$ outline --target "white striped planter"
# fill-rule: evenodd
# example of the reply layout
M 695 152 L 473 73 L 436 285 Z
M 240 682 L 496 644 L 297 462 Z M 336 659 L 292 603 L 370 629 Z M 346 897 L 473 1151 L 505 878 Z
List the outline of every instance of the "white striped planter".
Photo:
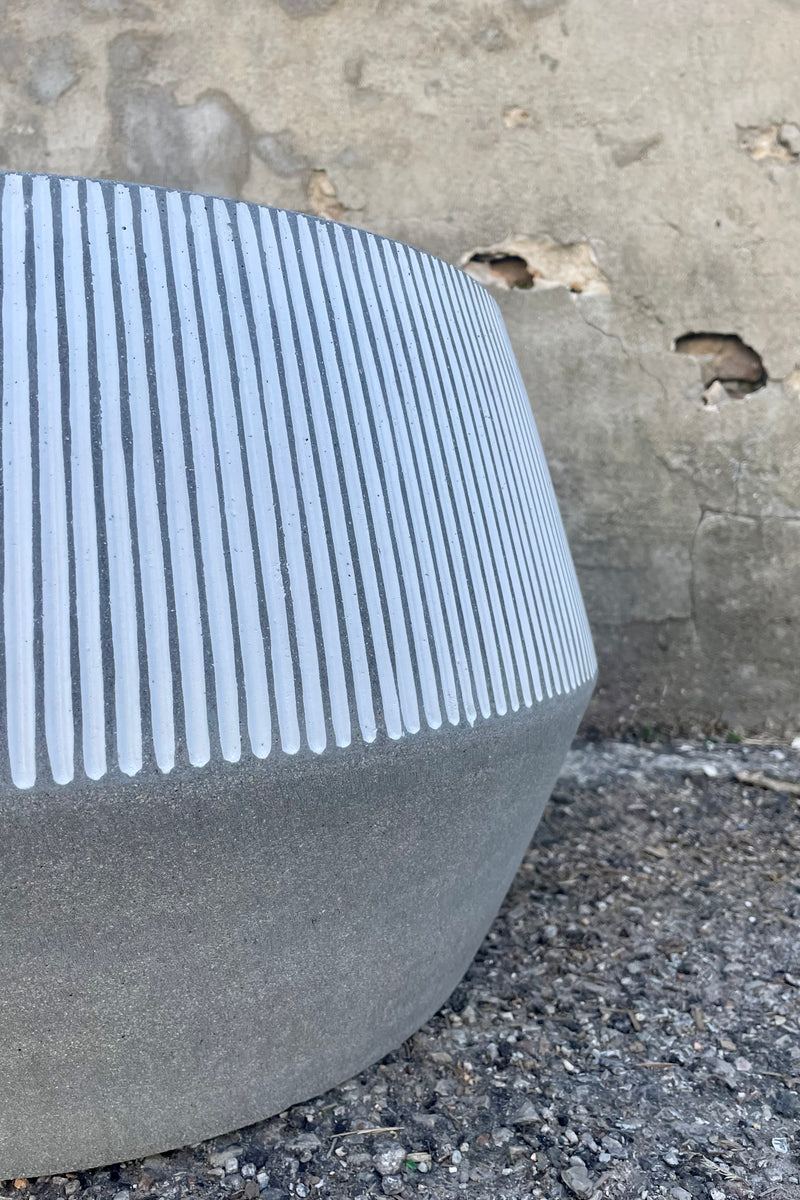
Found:
M 509 846 L 487 902 L 493 910 L 539 811 L 590 691 L 596 667 L 587 621 L 530 407 L 495 303 L 474 280 L 437 259 L 358 230 L 254 205 L 115 183 L 10 174 L 0 177 L 2 409 L 2 586 L 0 818 L 12 822 L 32 788 L 45 821 L 97 820 L 98 805 L 153 803 L 147 821 L 181 823 L 182 797 L 211 794 L 235 806 L 259 805 L 278 781 L 301 794 L 294 820 L 305 829 L 314 790 L 339 789 L 390 762 L 419 781 L 420 764 L 464 745 L 473 770 L 483 770 L 508 738 L 532 753 L 518 819 L 509 817 Z M 22 1151 L 0 1130 L 0 1176 L 58 1170 L 155 1148 L 262 1115 L 335 1079 L 364 1059 L 364 1047 L 347 1046 L 323 1068 L 257 1088 L 253 1109 L 189 1122 L 171 1076 L 156 1087 L 160 1106 L 176 1103 L 181 1114 L 150 1141 L 134 1119 L 117 1137 L 72 1129 L 51 1095 L 22 1104 L 29 1126 L 58 1130 L 48 1152 L 29 1136 Z M 369 1045 L 386 1049 L 454 980 L 454 958 Z M 458 969 L 486 925 L 486 903 L 479 903 L 459 941 Z M 103 1072 L 128 1070 L 113 1057 L 92 1065 L 94 1095 L 111 1086 Z M 33 825 L 7 854 L 32 853 Z M 321 875 L 335 892 L 336 863 L 319 861 Z M 10 1089 L 0 1043 L 0 1094 Z M 113 850 L 118 867 L 127 854 L 124 839 Z M 148 955 L 146 933 L 131 954 Z M 532 731 L 549 730 L 543 750 Z M 6 927 L 23 919 L 12 905 Z

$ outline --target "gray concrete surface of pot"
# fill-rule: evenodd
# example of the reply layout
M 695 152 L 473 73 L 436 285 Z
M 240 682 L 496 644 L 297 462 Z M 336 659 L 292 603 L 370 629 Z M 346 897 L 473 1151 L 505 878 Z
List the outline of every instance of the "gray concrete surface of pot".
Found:
M 455 268 L 404 246 L 316 218 L 174 191 L 52 176 L 0 177 L 3 496 L 2 757 L 0 764 L 0 1177 L 46 1175 L 169 1148 L 264 1117 L 335 1084 L 400 1043 L 441 1005 L 468 965 L 516 870 L 591 692 L 596 666 L 586 618 L 532 415 L 497 307 L 483 288 Z

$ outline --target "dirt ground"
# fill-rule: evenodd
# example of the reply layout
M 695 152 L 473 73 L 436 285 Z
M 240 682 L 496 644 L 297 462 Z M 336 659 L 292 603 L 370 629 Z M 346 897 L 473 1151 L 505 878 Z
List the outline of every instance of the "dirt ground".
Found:
M 68 1177 L 0 1183 L 0 1198 L 81 1196 L 98 1200 L 229 1196 L 242 1200 L 409 1198 L 484 1200 L 669 1197 L 673 1200 L 797 1200 L 800 1191 L 800 753 L 786 746 L 693 742 L 670 746 L 598 741 L 573 748 L 542 824 L 502 909 L 467 976 L 443 1009 L 396 1053 L 320 1099 L 223 1138 L 159 1157 Z

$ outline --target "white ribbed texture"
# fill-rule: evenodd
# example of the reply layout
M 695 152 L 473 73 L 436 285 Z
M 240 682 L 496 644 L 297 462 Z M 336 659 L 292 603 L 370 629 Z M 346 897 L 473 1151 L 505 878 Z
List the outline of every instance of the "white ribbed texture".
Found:
M 255 206 L 111 183 L 10 175 L 0 177 L 2 409 L 3 663 L 7 759 L 0 769 L 19 788 L 117 769 L 132 776 L 149 763 L 165 773 L 178 764 L 330 748 L 467 722 L 543 704 L 588 682 L 597 669 L 586 618 L 533 418 L 497 307 L 480 285 L 440 261 L 359 231 Z

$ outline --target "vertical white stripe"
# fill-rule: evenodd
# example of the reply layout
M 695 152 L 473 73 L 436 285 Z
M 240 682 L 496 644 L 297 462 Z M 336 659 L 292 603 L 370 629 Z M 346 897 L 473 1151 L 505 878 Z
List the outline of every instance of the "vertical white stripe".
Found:
M 541 701 L 543 694 L 540 665 L 548 695 L 552 695 L 549 660 L 539 615 L 540 607 L 530 608 L 532 594 L 540 600 L 528 558 L 529 540 L 520 530 L 517 482 L 513 470 L 507 470 L 505 430 L 502 426 L 503 396 L 493 410 L 493 382 L 485 373 L 482 341 L 468 326 L 466 332 L 461 326 L 462 305 L 443 307 L 452 297 L 443 276 L 443 265 L 424 260 L 423 267 L 431 288 L 442 306 L 442 319 L 451 353 L 455 355 L 464 385 L 479 392 L 474 399 L 470 396 L 467 411 L 468 434 L 474 453 L 482 459 L 489 480 L 488 491 L 494 501 L 498 519 L 505 521 L 505 545 L 520 624 L 525 645 L 536 699 Z M 529 707 L 532 701 L 528 692 L 525 702 Z M 456 339 L 463 349 L 458 351 Z
M 532 703 L 531 678 L 537 699 L 541 699 L 542 692 L 532 635 L 522 603 L 522 585 L 518 568 L 514 530 L 507 512 L 505 479 L 498 474 L 487 446 L 487 428 L 480 429 L 481 405 L 485 397 L 471 394 L 472 380 L 467 378 L 461 354 L 456 350 L 448 320 L 433 280 L 431 260 L 420 257 L 415 264 L 419 281 L 418 293 L 423 297 L 426 310 L 434 312 L 443 364 L 458 399 L 451 412 L 465 478 L 474 482 L 476 499 L 483 507 L 483 525 L 486 530 L 488 549 L 494 558 L 508 624 L 524 703 L 529 707 Z
M 419 399 L 418 410 L 408 409 L 414 439 L 421 457 L 430 454 L 432 479 L 431 494 L 438 499 L 442 511 L 443 535 L 449 545 L 472 671 L 472 677 L 482 715 L 487 718 L 492 712 L 486 674 L 488 670 L 496 711 L 503 713 L 506 709 L 497 650 L 486 609 L 485 595 L 474 603 L 467 575 L 467 566 L 458 535 L 454 504 L 447 484 L 448 476 L 427 390 L 427 379 L 434 376 L 432 361 L 416 338 L 410 312 L 405 300 L 398 262 L 394 246 L 387 243 L 373 243 L 376 262 L 379 248 L 384 251 L 384 261 L 389 291 L 397 307 L 401 330 L 399 342 L 408 358 L 411 378 L 415 381 Z M 489 637 L 483 639 L 484 647 L 481 651 L 478 626 L 489 623 Z
M 376 448 L 371 437 L 366 409 L 371 402 L 359 370 L 356 347 L 366 332 L 360 308 L 351 309 L 349 316 L 339 270 L 343 265 L 341 255 L 347 250 L 340 240 L 343 231 L 339 226 L 320 228 L 320 241 L 331 245 L 336 261 L 328 273 L 328 291 L 334 311 L 342 359 L 347 377 L 347 386 L 369 505 L 374 527 L 384 593 L 384 601 L 392 636 L 394 669 L 404 726 L 408 732 L 418 732 L 420 725 L 417 682 L 412 664 L 406 626 L 406 616 L 389 522 L 389 499 L 384 493 L 379 473 Z
M 351 724 L 337 609 L 329 551 L 337 554 L 344 526 L 332 531 L 330 547 L 322 515 L 320 485 L 330 503 L 330 487 L 335 466 L 320 449 L 320 473 L 318 477 L 313 457 L 306 408 L 307 401 L 313 413 L 319 412 L 319 381 L 305 300 L 299 292 L 300 279 L 296 244 L 284 217 L 281 213 L 283 247 L 289 263 L 290 282 L 279 276 L 271 278 L 280 351 L 290 412 L 312 562 L 317 606 L 322 636 L 333 729 L 337 745 L 344 746 L 351 742 Z M 345 619 L 352 634 L 351 649 L 357 660 L 356 675 L 360 675 L 363 659 L 363 643 L 359 645 L 359 630 L 352 628 L 353 608 L 346 584 L 342 594 Z M 289 310 L 293 311 L 298 326 L 299 350 L 304 362 L 306 386 L 302 387 L 297 362 L 298 349 L 292 337 Z M 370 695 L 364 710 L 364 694 L 357 691 L 357 710 L 369 729 L 372 721 Z M 315 440 L 320 441 L 321 431 L 314 421 Z
M 378 449 L 387 489 L 388 509 L 398 551 L 400 575 L 407 602 L 418 677 L 426 721 L 430 728 L 439 728 L 442 720 L 438 694 L 437 677 L 433 662 L 426 624 L 426 611 L 422 599 L 419 575 L 414 553 L 415 546 L 420 553 L 427 536 L 424 528 L 418 530 L 416 538 L 412 540 L 402 492 L 401 474 L 394 448 L 384 396 L 384 386 L 379 375 L 375 354 L 374 329 L 365 325 L 370 305 L 362 306 L 345 232 L 337 226 L 343 281 L 352 311 L 363 315 L 365 335 L 360 344 L 361 359 L 369 405 L 376 433 Z M 414 468 L 409 462 L 402 473 L 404 482 L 410 480 Z M 361 286 L 368 287 L 368 280 L 364 278 Z
M 304 240 L 304 263 L 312 295 L 317 299 L 316 315 L 321 349 L 329 393 L 329 402 L 344 478 L 344 487 L 350 511 L 353 558 L 360 571 L 368 625 L 384 726 L 389 737 L 395 739 L 402 737 L 402 723 L 396 680 L 387 637 L 387 616 L 381 598 L 374 555 L 370 539 L 366 502 L 359 475 L 357 455 L 347 410 L 347 380 L 336 354 L 337 331 L 328 312 L 323 284 L 327 271 L 320 272 L 315 249 L 310 237 Z M 321 257 L 330 253 L 330 245 L 321 241 Z
M 74 727 L 72 701 L 69 575 L 61 385 L 58 342 L 52 204 L 49 179 L 37 176 L 32 182 L 32 196 L 36 289 L 37 370 L 39 426 L 39 491 L 41 539 L 42 615 L 45 734 L 52 775 L 55 782 L 65 784 L 73 778 Z
M 203 565 L 203 582 L 206 598 L 214 670 L 217 715 L 222 755 L 226 761 L 237 762 L 241 755 L 238 684 L 235 666 L 232 619 L 222 538 L 214 453 L 187 237 L 186 221 L 180 194 L 172 192 L 166 195 L 171 256 L 181 327 L 182 356 L 185 374 L 192 443 L 192 452 Z
M 500 716 L 507 712 L 507 702 L 500 662 L 499 639 L 505 647 L 507 668 L 509 656 L 508 643 L 490 563 L 485 564 L 484 556 L 478 546 L 470 518 L 472 512 L 448 427 L 447 408 L 438 379 L 436 354 L 420 312 L 414 315 L 405 296 L 405 287 L 409 288 L 413 304 L 414 282 L 409 263 L 400 255 L 399 248 L 391 247 L 397 272 L 393 282 L 398 290 L 399 303 L 407 316 L 412 331 L 409 336 L 418 338 L 419 351 L 424 365 L 428 391 L 421 404 L 429 445 L 436 447 L 437 466 L 435 476 L 440 499 L 447 504 L 446 531 L 455 557 L 459 555 L 466 575 L 472 583 L 476 619 L 481 631 L 491 679 L 495 710 Z M 459 529 L 464 542 L 462 553 L 459 541 Z M 449 487 L 453 490 L 453 504 L 449 502 Z M 483 566 L 487 566 L 487 582 L 483 577 Z
M 60 185 L 61 197 L 65 315 L 67 331 L 69 383 L 70 468 L 72 502 L 72 531 L 75 561 L 75 596 L 77 620 L 83 765 L 86 773 L 91 779 L 99 779 L 107 772 L 106 739 L 97 534 L 97 524 L 89 395 L 88 342 L 83 246 L 77 182 L 65 179 Z
M 569 645 L 585 643 L 588 648 L 584 678 L 588 679 L 594 671 L 593 652 L 578 587 L 552 485 L 530 405 L 498 308 L 488 293 L 482 290 L 478 298 L 483 301 L 486 328 L 490 329 L 495 363 L 508 381 L 509 393 L 515 400 L 513 408 L 521 434 L 521 444 L 528 447 L 528 454 L 520 456 L 532 469 L 536 509 L 551 567 L 548 585 L 552 590 L 558 609 L 566 623 L 564 638 Z
M 164 772 L 171 771 L 175 762 L 172 666 L 165 580 L 164 551 L 159 514 L 153 451 L 150 399 L 132 211 L 129 189 L 117 184 L 114 190 L 114 204 L 117 256 L 125 331 L 129 406 L 133 447 L 133 479 L 148 672 L 153 745 L 157 765 Z
M 349 706 L 343 664 L 336 598 L 333 586 L 328 540 L 323 519 L 320 495 L 320 484 L 313 455 L 306 409 L 306 391 L 310 380 L 313 391 L 314 349 L 307 322 L 301 321 L 305 303 L 302 296 L 296 306 L 286 275 L 282 272 L 271 280 L 280 346 L 305 516 L 330 701 L 332 722 L 337 746 L 349 745 L 351 738 Z M 292 273 L 292 256 L 297 254 L 286 214 L 278 215 L 279 231 L 275 244 L 280 239 L 288 259 L 288 273 Z M 299 322 L 299 345 L 295 344 L 290 318 L 292 312 Z M 307 385 L 302 384 L 298 364 L 298 356 L 303 357 Z M 295 258 L 294 267 L 296 289 L 298 265 Z
M 343 488 L 332 430 L 332 419 L 329 402 L 330 382 L 323 383 L 318 353 L 312 339 L 312 323 L 321 347 L 322 339 L 331 337 L 329 327 L 324 323 L 325 301 L 315 269 L 315 252 L 307 222 L 299 221 L 297 227 L 296 262 L 302 265 L 309 292 L 309 308 L 302 303 L 299 276 L 288 281 L 298 298 L 295 308 L 301 340 L 306 348 L 308 390 L 334 549 L 339 584 L 346 625 L 352 683 L 361 735 L 367 741 L 373 741 L 377 734 L 372 684 L 364 628 L 365 615 L 361 613 L 355 579 L 355 563 L 344 510 Z M 324 364 L 324 352 L 320 347 L 319 357 Z
M 549 513 L 549 523 L 551 552 L 558 565 L 558 574 L 554 582 L 560 605 L 567 607 L 572 614 L 576 635 L 580 644 L 585 667 L 584 679 L 590 678 L 596 670 L 597 664 L 587 618 L 574 567 L 569 550 L 565 531 L 539 437 L 521 377 L 505 333 L 502 329 L 501 343 L 505 346 L 509 369 L 516 383 L 517 410 L 534 450 L 541 506 Z
M 517 422 L 516 428 L 519 441 L 516 472 L 526 484 L 532 483 L 528 513 L 529 542 L 542 548 L 541 586 L 547 601 L 547 615 L 553 626 L 554 650 L 553 668 L 558 682 L 557 692 L 574 687 L 574 674 L 570 664 L 574 659 L 572 648 L 570 617 L 565 607 L 561 584 L 558 574 L 557 537 L 550 521 L 543 490 L 551 487 L 549 477 L 544 480 L 540 473 L 540 451 L 525 435 L 525 429 Z M 472 312 L 486 342 L 486 355 L 491 352 L 495 373 L 502 382 L 505 408 L 514 417 L 520 417 L 520 406 L 516 403 L 515 386 L 497 344 L 497 329 L 490 303 L 479 305 L 483 310 L 483 323 L 474 310 L 485 297 L 467 288 L 467 309 Z M 527 412 L 523 417 L 523 426 L 529 425 L 533 418 L 526 396 L 524 402 Z M 459 280 L 461 293 L 465 292 L 463 281 Z
M 574 686 L 574 672 L 569 672 L 569 661 L 575 662 L 574 651 L 580 640 L 581 619 L 575 601 L 577 585 L 549 474 L 531 409 L 502 324 L 499 312 L 488 295 L 484 328 L 489 331 L 495 368 L 506 378 L 511 410 L 517 419 L 517 427 L 520 433 L 520 469 L 522 474 L 531 479 L 535 516 L 531 530 L 531 537 L 542 542 L 548 567 L 543 576 L 543 582 L 552 598 L 552 604 L 558 615 L 560 635 L 556 642 L 559 652 L 559 662 L 565 689 Z
M 125 461 L 122 441 L 119 361 L 107 219 L 101 184 L 90 181 L 87 185 L 87 216 L 94 298 L 98 381 L 101 408 L 103 487 L 109 571 L 111 631 L 114 659 L 116 730 L 119 768 L 124 774 L 135 775 L 142 767 L 142 743 L 137 615 Z
M 224 511 L 230 551 L 247 709 L 247 722 L 252 751 L 258 757 L 264 757 L 269 753 L 271 742 L 270 706 L 264 652 L 264 636 L 260 621 L 249 519 L 249 509 L 242 468 L 240 439 L 231 385 L 230 371 L 222 321 L 221 298 L 214 264 L 205 198 L 192 196 L 190 201 L 201 302 L 204 316 L 211 387 L 211 396 L 224 496 Z
M 281 638 L 286 637 L 290 654 L 292 649 L 287 612 L 285 630 L 281 630 L 280 611 L 285 612 L 285 596 L 277 529 L 280 525 L 285 541 L 285 559 L 296 626 L 310 620 L 305 569 L 299 527 L 297 498 L 292 484 L 285 428 L 282 422 L 282 401 L 277 386 L 277 369 L 270 327 L 270 312 L 263 276 L 263 271 L 250 210 L 242 209 L 239 222 L 242 256 L 255 316 L 261 386 L 267 415 L 259 414 L 258 421 L 266 420 L 266 437 L 273 455 L 275 485 L 279 512 L 274 512 L 271 497 L 261 500 L 258 511 L 267 537 L 260 549 L 266 595 L 273 598 L 278 616 L 274 633 L 273 667 L 276 683 L 276 701 L 282 747 L 286 753 L 297 753 L 301 744 L 294 676 L 288 654 L 283 653 Z M 321 714 L 321 701 L 315 640 L 307 627 L 294 630 L 301 678 L 301 697 L 308 724 L 310 697 L 314 696 L 324 739 L 324 719 Z
M 504 560 L 505 546 L 497 530 L 489 496 L 484 514 L 479 495 L 480 486 L 488 491 L 485 479 L 475 477 L 475 468 L 467 456 L 463 427 L 459 419 L 461 390 L 450 374 L 432 312 L 412 254 L 399 246 L 397 252 L 407 270 L 418 310 L 418 327 L 422 330 L 439 368 L 440 382 L 431 381 L 431 394 L 448 459 L 452 483 L 466 498 L 458 507 L 462 532 L 470 540 L 474 537 L 477 543 L 476 561 L 482 564 L 485 583 L 494 620 L 495 634 L 503 661 L 509 701 L 514 712 L 519 706 L 515 665 L 519 669 L 524 688 L 527 682 L 523 668 L 523 657 L 518 625 Z M 473 517 L 474 533 L 467 518 L 468 512 Z M 473 582 L 477 581 L 478 572 L 473 570 Z
M 400 534 L 408 545 L 414 544 L 420 559 L 421 582 L 435 647 L 436 665 L 431 661 L 429 667 L 433 679 L 426 684 L 426 690 L 441 684 L 445 708 L 450 724 L 459 724 L 458 698 L 453 662 L 447 637 L 440 593 L 453 588 L 446 560 L 436 565 L 426 522 L 426 514 L 421 492 L 421 473 L 410 442 L 403 403 L 410 403 L 399 390 L 397 377 L 404 378 L 402 365 L 396 365 L 381 317 L 398 338 L 396 328 L 380 297 L 380 282 L 373 283 L 367 258 L 369 241 L 361 234 L 354 233 L 354 249 L 365 300 L 366 310 L 384 382 L 382 389 L 375 384 L 378 395 L 385 390 L 386 407 L 380 426 L 390 423 L 397 442 L 398 476 L 402 477 L 408 499 L 410 527 L 405 520 Z M 471 724 L 475 717 L 470 685 L 465 691 L 465 714 Z M 433 526 L 435 514 L 430 512 L 427 518 Z
M 423 444 L 414 386 L 420 383 L 411 367 L 409 339 L 405 338 L 395 315 L 384 265 L 375 239 L 362 236 L 364 253 L 369 255 L 375 276 L 375 306 L 380 308 L 386 323 L 388 341 L 394 349 L 394 359 L 399 381 L 399 391 L 390 386 L 388 399 L 408 476 L 413 499 L 415 528 L 426 518 L 431 528 L 432 553 L 427 537 L 419 541 L 425 558 L 424 577 L 435 631 L 439 657 L 439 667 L 449 720 L 454 724 L 458 723 L 458 702 L 447 640 L 448 629 L 465 716 L 471 725 L 477 717 L 469 659 L 462 634 L 454 576 L 447 558 L 445 539 L 439 514 L 430 466 Z M 476 675 L 475 688 L 481 697 L 481 711 L 488 716 L 489 703 L 482 663 L 477 650 L 475 659 Z M 441 590 L 447 629 L 438 602 L 438 585 Z M 378 343 L 383 353 L 389 350 L 385 338 L 380 334 Z
M 294 617 L 294 628 L 307 744 L 317 754 L 325 748 L 326 736 L 318 653 L 309 590 L 308 570 L 303 549 L 300 500 L 294 480 L 285 411 L 272 328 L 273 310 L 267 290 L 265 273 L 279 273 L 280 267 L 274 265 L 275 248 L 273 242 L 265 264 L 261 259 L 251 214 L 249 210 L 242 212 L 239 228 L 249 289 L 255 311 L 260 317 L 256 324 L 262 390 L 266 409 L 267 434 L 270 440 Z M 269 222 L 266 218 L 262 231 L 266 239 Z
M 532 573 L 537 596 L 541 595 L 543 620 L 542 625 L 547 634 L 548 653 L 557 694 L 574 686 L 574 669 L 571 673 L 570 660 L 574 663 L 570 642 L 569 618 L 561 601 L 561 585 L 554 572 L 551 534 L 540 501 L 540 484 L 534 480 L 537 467 L 538 454 L 525 438 L 518 419 L 530 415 L 528 400 L 524 398 L 527 414 L 521 414 L 514 386 L 498 357 L 491 321 L 483 323 L 475 302 L 484 298 L 465 288 L 459 279 L 460 290 L 464 296 L 466 311 L 472 316 L 476 330 L 482 330 L 482 369 L 487 377 L 498 382 L 492 393 L 496 410 L 507 431 L 508 445 L 515 447 L 514 472 L 521 485 L 526 503 L 522 504 L 523 527 L 527 546 L 536 564 Z
M 162 435 L 167 513 L 187 750 L 190 764 L 200 767 L 209 761 L 210 751 L 201 614 L 194 551 L 193 529 L 187 482 L 174 342 L 159 217 L 153 190 L 141 189 L 143 250 L 147 266 L 156 386 Z
M 214 214 L 226 291 L 231 311 L 231 326 L 237 362 L 239 393 L 257 536 L 259 557 L 267 607 L 270 649 L 278 723 L 283 748 L 292 754 L 299 749 L 299 734 L 291 643 L 281 567 L 275 508 L 272 497 L 271 474 L 263 422 L 258 378 L 245 313 L 236 253 L 227 209 L 223 203 L 214 202 Z M 267 315 L 261 310 L 255 316 L 256 322 L 267 322 Z M 242 243 L 242 254 L 248 254 Z
M 3 244 L 2 249 L 3 290 L 2 307 L 3 343 L 3 470 L 4 492 L 4 586 L 3 591 L 6 673 L 6 711 L 9 761 L 13 781 L 19 789 L 33 786 L 36 776 L 35 731 L 34 633 L 31 424 L 27 330 L 28 316 L 25 271 L 26 238 L 24 201 L 21 176 L 10 175 L 5 178 L 2 199 Z

